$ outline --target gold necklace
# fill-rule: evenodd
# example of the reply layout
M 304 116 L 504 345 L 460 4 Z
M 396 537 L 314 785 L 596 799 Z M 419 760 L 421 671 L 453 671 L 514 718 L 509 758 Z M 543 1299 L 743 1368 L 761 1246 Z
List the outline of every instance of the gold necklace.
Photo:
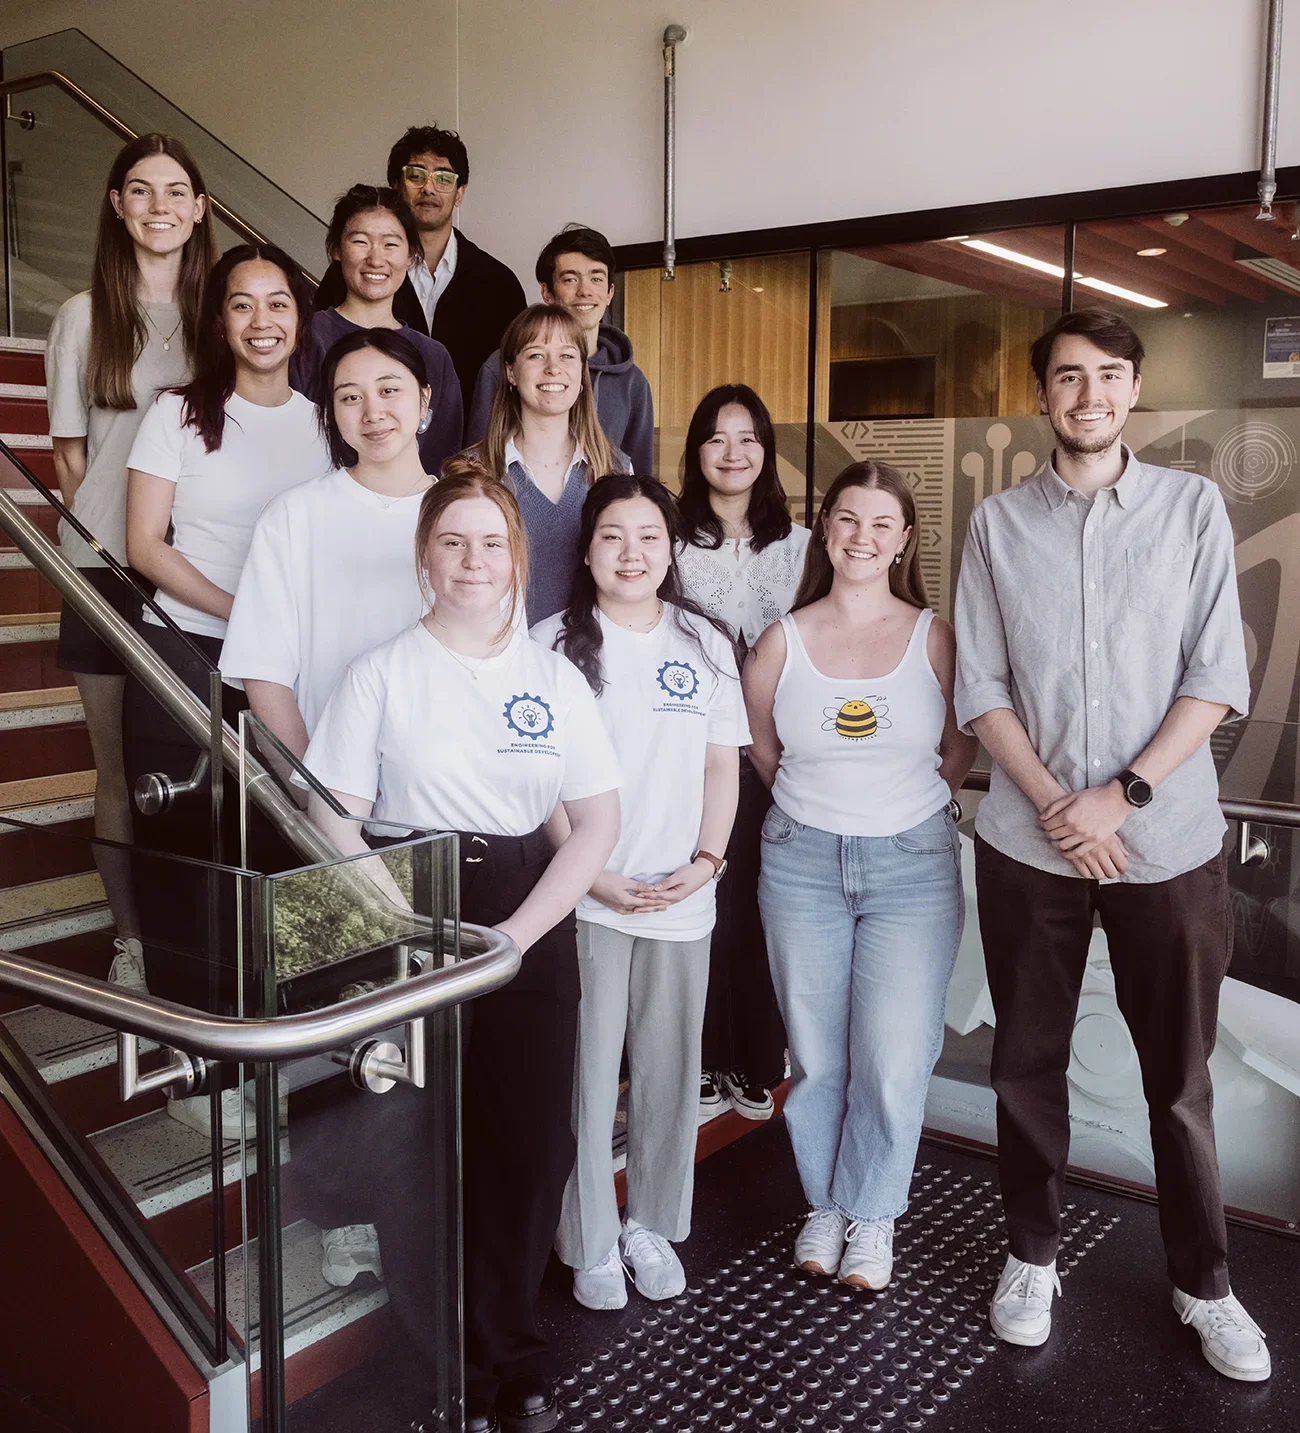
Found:
M 637 626 L 634 622 L 629 622 L 620 624 L 628 630 L 640 633 L 647 633 L 654 630 L 662 619 L 664 608 L 663 601 L 659 600 L 656 614 L 653 620 L 644 626 Z
M 147 308 L 144 311 L 146 319 L 163 340 L 163 351 L 170 351 L 170 342 L 175 336 L 183 321 L 183 317 L 179 319 L 170 334 L 163 335 L 162 330 L 153 319 Z

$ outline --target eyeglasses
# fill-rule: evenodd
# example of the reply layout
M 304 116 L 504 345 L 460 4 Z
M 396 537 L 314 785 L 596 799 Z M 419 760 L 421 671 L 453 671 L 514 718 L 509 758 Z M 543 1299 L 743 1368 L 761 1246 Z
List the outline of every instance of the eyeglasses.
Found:
M 456 171 L 448 169 L 429 170 L 423 166 L 413 164 L 402 167 L 402 176 L 407 182 L 418 188 L 423 188 L 431 177 L 438 189 L 448 189 L 458 185 L 459 177 Z

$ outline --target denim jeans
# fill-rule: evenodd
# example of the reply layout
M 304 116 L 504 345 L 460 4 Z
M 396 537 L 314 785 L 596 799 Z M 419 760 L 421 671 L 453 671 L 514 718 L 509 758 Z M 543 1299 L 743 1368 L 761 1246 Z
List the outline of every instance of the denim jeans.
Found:
M 813 1209 L 833 1208 L 858 1221 L 893 1218 L 904 1212 L 921 1129 L 928 1082 L 941 1047 L 946 993 L 960 939 L 964 914 L 956 827 L 945 808 L 894 837 L 845 837 L 800 824 L 774 806 L 764 822 L 759 896 L 773 979 L 788 1035 L 793 1076 L 784 1114 L 806 1198 Z

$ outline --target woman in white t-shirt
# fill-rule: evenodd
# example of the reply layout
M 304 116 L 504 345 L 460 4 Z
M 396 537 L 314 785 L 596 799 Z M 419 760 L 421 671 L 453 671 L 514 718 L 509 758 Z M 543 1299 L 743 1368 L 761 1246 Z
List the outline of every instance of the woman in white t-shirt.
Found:
M 530 640 L 514 621 L 526 589 L 527 544 L 517 504 L 505 485 L 485 476 L 446 477 L 423 499 L 415 546 L 432 610 L 392 639 L 352 661 L 321 716 L 304 759 L 308 768 L 352 815 L 460 833 L 462 918 L 504 930 L 524 952 L 521 971 L 507 987 L 473 1001 L 462 1065 L 464 1260 L 468 1416 L 490 1427 L 493 1400 L 509 1426 L 554 1427 L 554 1395 L 535 1306 L 575 1151 L 570 1121 L 579 993 L 573 908 L 603 871 L 618 834 L 620 768 L 587 684 L 568 660 Z M 391 1304 L 417 1347 L 433 1356 L 435 1280 L 427 1275 L 420 1230 L 433 1191 L 395 1171 L 391 1182 L 395 1211 L 376 1211 Z M 344 852 L 366 850 L 358 829 L 313 797 L 310 815 Z M 401 1150 L 375 1148 L 365 1162 L 401 1159 Z M 419 1106 L 428 1111 L 436 1095 L 428 1090 Z M 419 1147 L 418 1126 L 406 1143 Z
M 574 1269 L 574 1295 L 588 1309 L 615 1309 L 626 1305 L 625 1262 L 643 1296 L 659 1301 L 682 1294 L 687 1279 L 671 1243 L 689 1235 L 696 1140 L 700 1038 L 708 979 L 715 882 L 723 872 L 738 791 L 739 747 L 750 741 L 730 634 L 683 595 L 673 555 L 682 528 L 672 495 L 654 478 L 615 475 L 596 481 L 583 508 L 579 567 L 569 608 L 533 629 L 534 639 L 567 655 L 587 676 L 623 769 L 621 836 L 608 866 L 578 906 L 578 953 L 582 981 L 575 1118 L 578 1152 L 556 1240 L 557 1253 Z M 610 1147 L 625 1043 L 630 1077 L 626 1219 L 620 1227 Z
M 126 565 L 125 521 L 128 454 L 138 427 L 158 391 L 187 378 L 194 353 L 203 282 L 216 256 L 204 182 L 184 144 L 168 135 L 146 134 L 124 146 L 113 161 L 101 203 L 90 289 L 64 302 L 49 332 L 45 361 L 54 466 L 62 501 L 99 546 L 121 565 Z M 129 845 L 133 838 L 132 807 L 123 758 L 124 664 L 69 604 L 61 613 L 57 666 L 75 675 L 96 769 L 95 834 L 103 839 Z M 95 855 L 118 933 L 109 980 L 138 988 L 145 981 L 138 916 L 129 864 L 109 847 L 96 847 Z M 62 550 L 107 601 L 134 623 L 141 607 L 140 594 L 108 566 L 76 526 L 64 520 L 59 535 Z
M 715 388 L 699 402 L 689 425 L 683 462 L 680 508 L 689 537 L 678 558 L 684 590 L 710 614 L 725 621 L 739 637 L 743 651 L 752 648 L 765 628 L 788 613 L 803 571 L 809 530 L 792 522 L 778 471 L 774 430 L 768 410 L 754 390 L 740 383 Z M 771 1089 L 784 1079 L 786 1039 L 767 964 L 758 901 L 760 832 L 771 798 L 748 758 L 742 755 L 739 802 L 727 875 L 720 883 L 702 1051 L 701 1113 L 717 1114 L 729 1101 L 738 1114 L 763 1121 L 774 1112 Z
M 946 991 L 960 939 L 964 912 L 957 829 L 947 807 L 973 762 L 978 743 L 959 732 L 953 709 L 955 637 L 927 606 L 919 560 L 920 538 L 912 489 L 899 471 L 882 463 L 857 463 L 832 483 L 814 525 L 805 575 L 791 612 L 760 637 L 743 675 L 755 767 L 775 800 L 764 822 L 759 896 L 773 978 L 789 1038 L 792 1082 L 784 1113 L 810 1212 L 794 1244 L 797 1266 L 865 1289 L 883 1289 L 891 1279 L 894 1218 L 905 1211 L 929 1080 L 942 1043 Z
M 423 356 L 401 333 L 387 329 L 357 329 L 335 342 L 321 367 L 321 416 L 332 472 L 281 494 L 269 503 L 256 524 L 228 622 L 220 665 L 226 679 L 243 681 L 251 710 L 296 756 L 302 756 L 326 702 L 350 661 L 415 623 L 426 608 L 411 556 L 422 497 L 434 481 L 423 468 L 418 443 L 429 418 L 430 391 Z

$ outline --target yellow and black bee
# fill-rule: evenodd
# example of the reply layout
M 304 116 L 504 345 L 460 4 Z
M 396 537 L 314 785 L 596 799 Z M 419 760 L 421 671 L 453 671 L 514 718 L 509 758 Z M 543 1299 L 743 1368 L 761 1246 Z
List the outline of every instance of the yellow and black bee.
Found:
M 868 699 L 838 699 L 840 705 L 824 708 L 822 730 L 834 730 L 838 735 L 851 740 L 859 740 L 873 737 L 879 730 L 891 728 L 892 724 L 887 715 L 888 707 L 882 697 L 873 696 Z

